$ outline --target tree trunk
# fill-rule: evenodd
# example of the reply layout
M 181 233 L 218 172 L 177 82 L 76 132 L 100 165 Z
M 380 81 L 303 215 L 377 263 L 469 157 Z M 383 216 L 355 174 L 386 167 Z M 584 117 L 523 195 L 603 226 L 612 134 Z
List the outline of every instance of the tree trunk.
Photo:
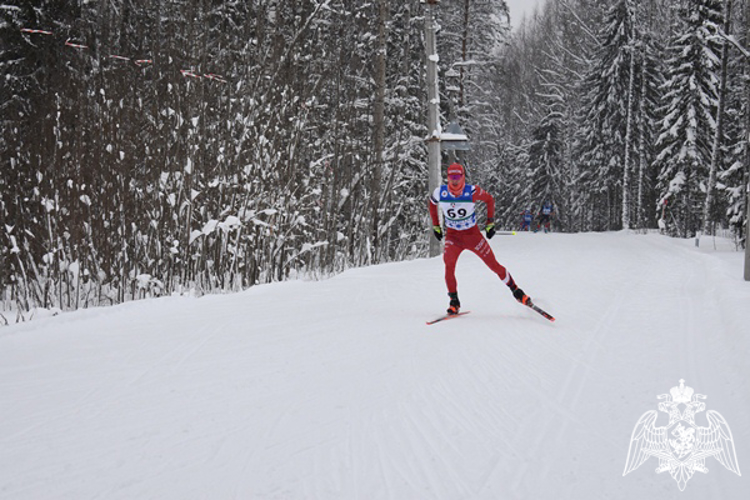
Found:
M 718 100 L 716 123 L 716 127 L 713 139 L 709 176 L 703 212 L 703 234 L 712 234 L 712 208 L 714 201 L 714 192 L 716 188 L 717 173 L 719 166 L 720 154 L 723 132 L 723 117 L 726 98 L 727 74 L 727 69 L 729 54 L 729 45 L 725 40 L 723 43 L 721 61 L 721 67 L 720 86 Z M 725 5 L 724 20 L 723 33 L 730 33 L 731 20 L 732 0 L 726 0 Z
M 636 227 L 644 230 L 647 226 L 645 218 L 643 203 L 645 175 L 647 166 L 646 157 L 646 126 L 647 121 L 646 112 L 646 95 L 647 89 L 646 80 L 647 76 L 646 61 L 644 56 L 641 61 L 641 88 L 639 106 L 640 125 L 639 130 L 638 159 L 639 163 L 636 208 Z
M 627 103 L 626 133 L 623 171 L 622 198 L 622 229 L 630 229 L 630 214 L 631 210 L 630 187 L 630 166 L 633 114 L 633 103 L 635 99 L 635 61 L 636 57 L 635 42 L 635 30 L 632 5 L 628 4 L 628 15 L 630 18 L 630 39 L 629 48 L 630 56 L 628 94 Z
M 386 59 L 387 47 L 386 26 L 389 9 L 389 0 L 378 0 L 378 48 L 376 56 L 376 93 L 373 112 L 374 138 L 374 167 L 371 182 L 371 188 L 370 201 L 372 209 L 371 217 L 373 245 L 372 256 L 374 263 L 378 263 L 380 250 L 379 231 L 380 219 L 379 215 L 385 135 L 385 102 L 386 80 Z

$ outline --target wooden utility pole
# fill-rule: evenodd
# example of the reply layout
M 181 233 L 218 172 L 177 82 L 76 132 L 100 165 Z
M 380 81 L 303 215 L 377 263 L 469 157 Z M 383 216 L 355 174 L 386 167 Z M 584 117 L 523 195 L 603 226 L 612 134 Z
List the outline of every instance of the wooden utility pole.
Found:
M 437 54 L 436 43 L 435 22 L 434 18 L 437 5 L 440 0 L 425 0 L 426 5 L 425 20 L 425 39 L 428 97 L 428 135 L 426 139 L 428 150 L 429 192 L 431 193 L 440 185 L 441 171 L 440 167 L 441 157 L 440 141 L 441 131 L 439 116 L 439 106 L 438 71 L 437 64 L 439 59 Z M 435 239 L 430 232 L 430 257 L 438 256 L 441 252 L 440 242 Z

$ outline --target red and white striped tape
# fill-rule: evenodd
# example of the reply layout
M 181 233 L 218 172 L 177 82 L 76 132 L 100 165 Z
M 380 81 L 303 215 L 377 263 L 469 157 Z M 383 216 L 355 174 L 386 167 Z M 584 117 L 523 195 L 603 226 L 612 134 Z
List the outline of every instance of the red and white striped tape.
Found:
M 28 28 L 24 28 L 20 31 L 27 33 L 33 34 L 52 35 L 53 33 L 49 31 L 44 30 L 32 29 Z
M 87 50 L 89 47 L 85 45 L 75 43 L 71 43 L 71 39 L 67 39 L 64 45 L 74 48 L 85 50 Z
M 214 73 L 209 73 L 201 74 L 192 70 L 180 70 L 181 74 L 186 77 L 197 79 L 205 78 L 209 80 L 216 81 L 222 83 L 228 83 L 226 79 L 222 76 Z M 153 59 L 133 59 L 129 57 L 115 54 L 111 54 L 108 56 L 112 59 L 124 61 L 128 62 L 132 62 L 138 66 L 141 66 L 153 64 Z M 72 41 L 69 37 L 65 42 L 65 46 L 82 50 L 88 50 L 89 46 Z M 53 35 L 53 32 L 45 30 L 26 28 L 22 28 L 20 31 L 25 33 L 47 35 Z
M 189 77 L 193 78 L 198 79 L 202 78 L 201 75 L 194 72 L 190 70 L 180 70 L 183 76 Z
M 210 73 L 202 75 L 205 77 L 205 78 L 223 83 L 227 83 L 227 81 L 220 75 Z

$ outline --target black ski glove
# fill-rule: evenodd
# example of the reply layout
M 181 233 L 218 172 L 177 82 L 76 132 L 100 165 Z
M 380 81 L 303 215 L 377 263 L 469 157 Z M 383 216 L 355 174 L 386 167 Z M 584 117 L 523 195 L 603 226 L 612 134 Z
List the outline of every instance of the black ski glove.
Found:
M 488 239 L 491 239 L 495 234 L 495 226 L 493 222 L 489 222 L 485 227 L 486 235 Z
M 443 235 L 441 227 L 442 226 L 436 225 L 434 226 L 433 227 L 433 231 L 434 235 L 439 242 L 442 239 Z

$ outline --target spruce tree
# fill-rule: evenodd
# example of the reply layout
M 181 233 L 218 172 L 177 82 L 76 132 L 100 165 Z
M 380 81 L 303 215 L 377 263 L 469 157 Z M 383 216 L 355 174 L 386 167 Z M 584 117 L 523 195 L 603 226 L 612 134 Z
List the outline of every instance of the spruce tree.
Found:
M 621 226 L 623 222 L 623 189 L 628 188 L 622 184 L 630 165 L 625 166 L 626 157 L 630 162 L 630 144 L 626 144 L 629 112 L 633 112 L 634 82 L 631 78 L 633 67 L 633 19 L 631 2 L 627 0 L 618 0 L 607 11 L 604 23 L 598 35 L 600 44 L 583 84 L 584 92 L 583 105 L 580 111 L 582 127 L 579 155 L 581 159 L 582 169 L 580 180 L 584 189 L 590 193 L 592 206 L 599 207 L 593 221 L 596 229 L 610 229 Z
M 669 48 L 670 57 L 667 62 L 668 72 L 664 98 L 666 105 L 662 111 L 661 131 L 657 140 L 659 172 L 658 178 L 661 200 L 667 202 L 678 226 L 677 231 L 684 236 L 694 235 L 700 226 L 700 217 L 705 195 L 705 188 L 711 156 L 711 142 L 714 135 L 720 64 L 718 43 L 715 38 L 722 21 L 721 2 L 717 0 L 689 0 L 678 7 L 679 29 Z

